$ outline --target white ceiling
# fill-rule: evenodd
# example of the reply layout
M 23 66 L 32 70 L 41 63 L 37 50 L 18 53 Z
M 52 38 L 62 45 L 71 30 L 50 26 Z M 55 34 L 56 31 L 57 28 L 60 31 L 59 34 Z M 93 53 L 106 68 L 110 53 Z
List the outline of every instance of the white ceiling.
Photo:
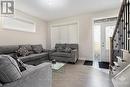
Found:
M 18 9 L 22 11 L 32 15 L 43 19 L 47 21 L 48 21 L 61 18 L 70 16 L 74 16 L 80 14 L 85 13 L 98 11 L 107 10 L 115 8 L 118 8 L 120 6 L 121 2 L 120 0 L 54 0 L 54 1 L 54 3 L 49 3 L 51 2 L 47 3 L 46 1 L 48 0 L 14 0 L 16 1 L 15 5 L 17 10 Z M 52 4 L 51 6 L 49 5 Z M 53 0 L 50 0 L 52 1 L 53 1 Z

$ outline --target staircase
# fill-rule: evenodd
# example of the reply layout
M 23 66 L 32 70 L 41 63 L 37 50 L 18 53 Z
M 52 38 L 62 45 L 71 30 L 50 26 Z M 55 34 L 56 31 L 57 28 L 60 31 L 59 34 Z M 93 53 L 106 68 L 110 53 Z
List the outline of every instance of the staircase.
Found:
M 110 73 L 113 78 L 115 76 L 120 72 L 129 64 L 130 64 L 130 1 L 128 0 L 123 0 L 121 8 L 119 14 L 118 19 L 114 33 L 112 38 L 111 39 L 111 46 L 110 61 Z

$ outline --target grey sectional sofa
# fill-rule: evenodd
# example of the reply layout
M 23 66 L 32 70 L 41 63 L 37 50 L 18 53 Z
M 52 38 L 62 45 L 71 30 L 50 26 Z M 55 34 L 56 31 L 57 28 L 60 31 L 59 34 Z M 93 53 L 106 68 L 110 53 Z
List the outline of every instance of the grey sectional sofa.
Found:
M 49 59 L 48 57 L 48 53 L 46 50 L 45 52 L 39 53 L 31 53 L 31 54 L 27 56 L 23 56 L 17 57 L 24 62 L 24 63 L 33 65 L 37 64 L 36 65 L 41 63 L 39 62 L 43 63 L 42 62 Z M 23 46 L 27 48 L 27 50 L 31 51 L 29 52 L 33 51 L 32 46 L 34 45 L 11 45 L 7 46 L 0 46 L 0 55 L 3 54 L 12 56 L 12 55 L 16 53 L 16 51 L 20 48 L 18 47 Z
M 9 83 L 5 84 L 1 84 L 0 82 L 0 87 L 52 87 L 52 73 L 51 64 L 47 63 L 43 63 L 39 65 L 38 66 L 26 65 L 27 69 L 26 71 L 22 72 L 22 77 L 16 81 Z
M 56 61 L 63 62 L 69 62 L 76 63 L 77 59 L 78 61 L 79 55 L 79 49 L 78 44 L 56 44 L 55 49 L 50 50 L 49 55 L 51 60 L 52 58 L 52 60 L 55 59 Z M 65 52 L 64 50 L 65 48 L 69 48 L 72 50 L 69 52 Z M 61 51 L 56 50 L 59 48 L 62 48 Z

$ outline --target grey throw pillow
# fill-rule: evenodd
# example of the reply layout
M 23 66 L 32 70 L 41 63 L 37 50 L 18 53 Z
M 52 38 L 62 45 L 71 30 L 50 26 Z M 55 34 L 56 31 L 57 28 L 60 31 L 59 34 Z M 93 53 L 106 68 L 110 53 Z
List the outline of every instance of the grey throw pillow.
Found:
M 18 56 L 27 56 L 31 53 L 24 47 L 20 47 L 16 52 L 18 53 Z
M 64 49 L 64 52 L 69 53 L 73 50 L 72 49 L 68 47 Z
M 44 51 L 44 48 L 43 50 L 42 45 L 32 45 L 33 51 L 36 53 L 40 53 Z
M 22 77 L 22 73 L 21 73 L 17 63 L 16 62 L 13 58 L 7 55 L 0 55 L 0 81 L 3 83 L 7 83 L 15 81 L 21 78 Z
M 56 50 L 58 52 L 64 52 L 64 48 L 60 47 L 57 47 Z

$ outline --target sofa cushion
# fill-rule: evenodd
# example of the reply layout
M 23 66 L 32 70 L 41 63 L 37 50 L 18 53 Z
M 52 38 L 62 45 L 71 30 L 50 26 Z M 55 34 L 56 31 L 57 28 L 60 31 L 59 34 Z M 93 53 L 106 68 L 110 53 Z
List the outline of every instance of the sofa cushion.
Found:
M 71 50 L 78 49 L 78 44 L 66 44 L 67 49 L 68 48 L 69 48 L 73 49 Z
M 28 51 L 32 51 L 32 46 L 30 45 L 20 45 L 20 47 L 25 47 Z
M 63 49 L 67 46 L 64 44 L 56 44 L 55 46 L 56 50 L 58 48 L 63 48 Z
M 43 50 L 42 45 L 32 45 L 32 48 L 35 53 L 40 53 L 44 51 L 44 48 Z
M 18 56 L 26 56 L 30 54 L 28 50 L 24 47 L 20 47 L 16 52 L 18 53 Z
M 57 47 L 56 50 L 58 52 L 64 52 L 64 48 L 60 47 Z
M 7 55 L 1 55 L 0 58 L 0 81 L 3 83 L 7 83 L 15 81 L 21 78 L 22 77 L 22 73 L 21 73 L 17 63 L 16 62 L 13 58 Z
M 34 54 L 34 51 L 29 51 L 29 54 Z
M 51 54 L 51 56 L 60 57 L 67 57 L 67 58 L 71 57 L 71 53 L 59 52 L 55 52 Z
M 24 62 L 26 62 L 38 59 L 47 57 L 48 55 L 48 53 L 47 52 L 43 52 L 45 53 L 33 54 L 23 57 L 19 57 L 19 59 L 20 59 Z
M 19 46 L 17 45 L 11 45 L 7 46 L 0 46 L 0 54 L 4 54 L 13 53 L 19 49 Z

